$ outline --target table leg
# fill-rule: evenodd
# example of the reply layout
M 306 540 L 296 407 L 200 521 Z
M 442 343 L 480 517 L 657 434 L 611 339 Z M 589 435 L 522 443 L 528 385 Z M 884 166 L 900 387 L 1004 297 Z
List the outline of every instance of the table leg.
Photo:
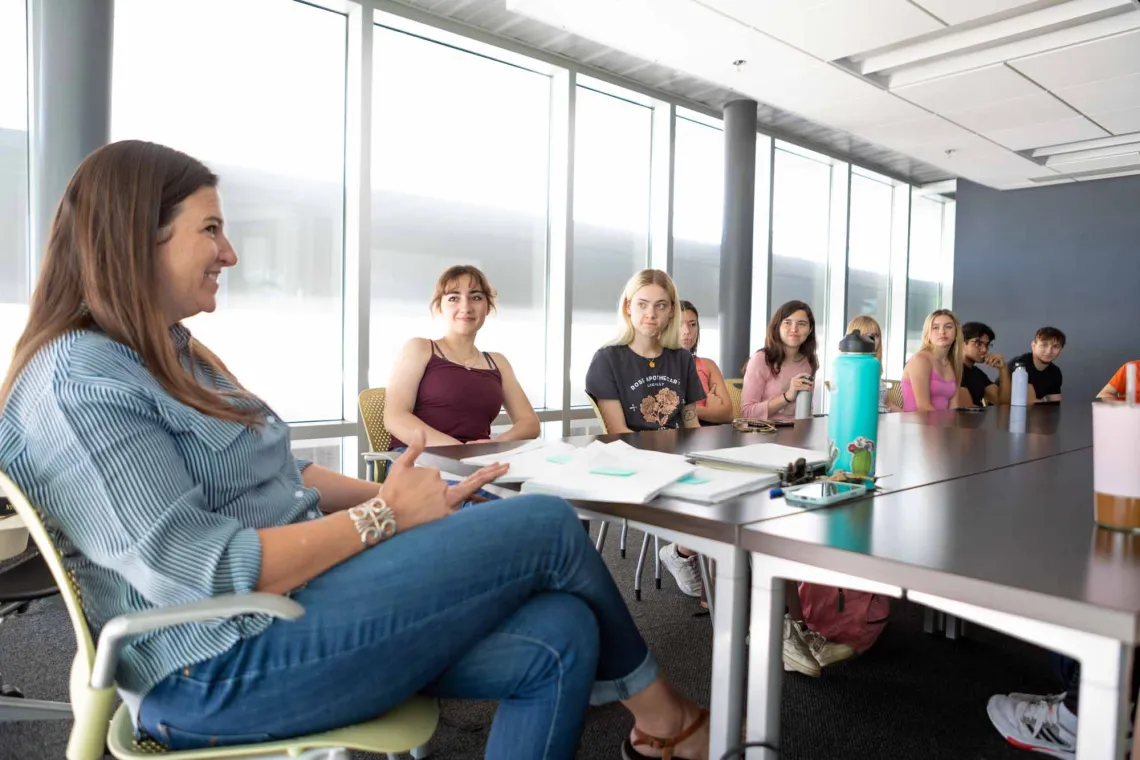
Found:
M 748 684 L 747 740 L 751 742 L 764 741 L 776 747 L 780 746 L 780 711 L 783 675 L 782 656 L 783 624 L 785 605 L 785 580 L 775 575 L 775 570 L 764 555 L 752 554 L 752 586 Z M 748 749 L 748 760 L 776 760 L 776 752 L 765 749 Z
M 1077 760 L 1120 760 L 1125 757 L 1127 728 L 1130 703 L 1130 683 L 1133 653 L 1132 648 L 1115 643 L 1106 647 L 1112 651 L 1097 652 L 1098 656 L 1082 659 L 1078 732 L 1076 752 Z
M 740 550 L 731 549 L 718 558 L 716 564 L 716 601 L 714 617 L 709 758 L 719 759 L 730 748 L 739 746 L 742 731 L 746 659 L 747 655 L 749 568 L 748 555 Z

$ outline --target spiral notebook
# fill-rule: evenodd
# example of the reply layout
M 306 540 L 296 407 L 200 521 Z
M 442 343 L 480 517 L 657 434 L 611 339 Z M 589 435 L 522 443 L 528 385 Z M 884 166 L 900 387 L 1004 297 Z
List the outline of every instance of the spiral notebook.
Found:
M 799 448 L 770 443 L 761 443 L 746 446 L 725 448 L 705 451 L 690 452 L 685 455 L 693 461 L 731 465 L 772 472 L 784 471 L 788 465 L 801 458 L 805 459 L 809 468 L 825 466 L 828 461 L 828 455 L 826 451 Z

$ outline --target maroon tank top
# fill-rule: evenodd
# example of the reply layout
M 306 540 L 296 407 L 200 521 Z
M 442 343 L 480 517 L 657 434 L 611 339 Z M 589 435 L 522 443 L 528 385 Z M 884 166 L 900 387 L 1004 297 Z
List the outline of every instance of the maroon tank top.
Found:
M 492 423 L 503 407 L 502 374 L 489 354 L 482 353 L 490 369 L 472 369 L 446 359 L 434 341 L 432 341 L 432 354 L 425 368 L 418 388 L 413 414 L 429 426 L 464 443 L 469 441 L 490 438 Z M 407 445 L 393 437 L 391 443 L 391 449 L 401 448 Z

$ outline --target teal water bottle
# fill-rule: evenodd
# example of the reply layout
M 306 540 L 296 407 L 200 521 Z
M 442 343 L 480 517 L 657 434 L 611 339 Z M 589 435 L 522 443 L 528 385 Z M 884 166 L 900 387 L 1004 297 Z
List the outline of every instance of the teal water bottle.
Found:
M 875 470 L 881 377 L 881 365 L 875 354 L 875 343 L 856 330 L 842 338 L 839 346 L 840 354 L 835 362 L 828 426 L 829 438 L 829 461 L 828 474 L 841 471 L 863 476 L 874 476 Z

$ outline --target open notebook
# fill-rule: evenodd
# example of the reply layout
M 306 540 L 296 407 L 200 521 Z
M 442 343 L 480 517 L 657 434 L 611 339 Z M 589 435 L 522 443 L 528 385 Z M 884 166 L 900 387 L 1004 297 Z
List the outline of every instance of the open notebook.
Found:
M 637 450 L 621 442 L 617 445 L 595 442 L 567 455 L 565 461 L 555 469 L 549 469 L 538 476 L 524 482 L 521 489 L 523 493 L 546 493 L 579 500 L 630 503 L 645 503 L 652 500 L 668 486 L 696 470 L 695 466 L 686 462 L 682 457 Z
M 784 471 L 788 465 L 800 458 L 805 458 L 808 468 L 826 465 L 828 461 L 827 451 L 805 449 L 770 443 L 761 443 L 745 446 L 695 452 L 689 452 L 686 456 L 693 461 L 730 465 L 773 472 Z
M 579 448 L 569 443 L 556 442 L 532 441 L 515 448 L 497 453 L 465 458 L 461 460 L 464 464 L 482 467 L 497 462 L 510 464 L 509 471 L 492 482 L 499 484 L 521 483 L 545 475 L 553 477 L 562 470 Z

